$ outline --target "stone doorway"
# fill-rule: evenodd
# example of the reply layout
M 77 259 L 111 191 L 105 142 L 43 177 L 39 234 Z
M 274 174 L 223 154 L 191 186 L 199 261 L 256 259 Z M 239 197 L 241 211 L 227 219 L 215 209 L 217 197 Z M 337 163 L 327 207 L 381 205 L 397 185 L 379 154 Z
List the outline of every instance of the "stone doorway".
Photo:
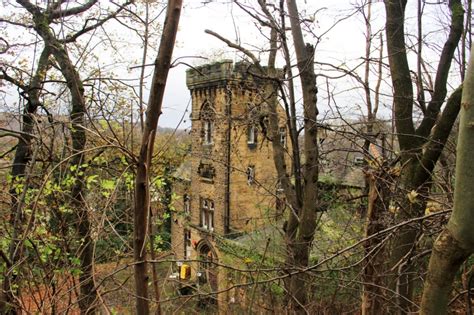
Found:
M 206 241 L 203 240 L 198 244 L 197 249 L 199 257 L 199 270 L 200 274 L 199 279 L 199 286 L 203 293 L 207 293 L 210 294 L 200 299 L 199 305 L 202 307 L 207 307 L 210 305 L 217 305 L 217 295 L 212 292 L 217 292 L 218 288 L 218 274 L 217 261 L 218 261 L 216 253 L 212 246 Z

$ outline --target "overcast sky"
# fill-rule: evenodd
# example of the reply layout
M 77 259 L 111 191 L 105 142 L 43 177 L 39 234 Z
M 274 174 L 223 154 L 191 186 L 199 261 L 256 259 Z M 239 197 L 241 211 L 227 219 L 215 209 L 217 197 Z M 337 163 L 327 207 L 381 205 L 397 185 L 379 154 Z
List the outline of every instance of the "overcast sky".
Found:
M 174 52 L 174 57 L 191 56 L 208 56 L 221 51 L 228 52 L 226 56 L 239 61 L 239 56 L 216 38 L 204 33 L 205 28 L 212 30 L 231 40 L 240 39 L 241 43 L 248 47 L 252 45 L 261 46 L 264 40 L 260 36 L 251 19 L 242 11 L 234 5 L 219 3 L 209 3 L 204 5 L 199 1 L 189 1 L 192 3 L 185 5 L 180 22 L 180 30 L 177 37 L 177 46 Z M 317 55 L 319 59 L 327 62 L 348 63 L 356 62 L 364 53 L 364 25 L 359 14 L 341 22 L 323 37 L 317 48 Z M 171 70 L 164 101 L 164 109 L 159 124 L 164 127 L 175 127 L 184 115 L 186 121 L 179 128 L 190 126 L 189 113 L 183 113 L 190 101 L 190 95 L 185 83 L 185 76 L 186 66 L 182 65 Z M 334 23 L 354 11 L 354 5 L 348 0 L 334 0 L 324 2 L 326 9 L 317 14 L 314 24 L 314 30 L 318 35 L 330 28 Z M 308 14 L 316 11 L 317 7 L 308 8 L 307 1 L 299 1 L 300 9 L 306 9 Z M 375 3 L 374 8 L 374 18 L 380 17 L 383 3 Z M 202 63 L 202 60 L 190 58 L 185 61 L 192 64 Z M 308 37 L 309 42 L 315 43 L 315 39 Z M 376 24 L 374 30 L 378 29 Z
M 232 59 L 236 61 L 241 60 L 240 55 L 215 38 L 204 33 L 204 29 L 210 29 L 233 41 L 239 42 L 248 49 L 258 48 L 265 44 L 265 40 L 258 31 L 252 19 L 229 0 L 191 0 L 184 3 L 174 55 L 174 59 L 188 57 L 180 60 L 192 65 L 205 63 L 206 61 L 192 56 L 210 57 L 209 62 L 215 61 L 217 55 Z M 365 26 L 361 13 L 356 11 L 356 7 L 366 1 L 362 0 L 333 0 L 329 1 L 299 0 L 298 4 L 301 15 L 315 20 L 311 24 L 312 31 L 321 39 L 316 48 L 316 61 L 329 63 L 349 69 L 362 62 L 365 51 Z M 190 94 L 185 84 L 185 73 L 188 66 L 180 65 L 171 69 L 164 99 L 163 112 L 159 122 L 160 127 L 177 127 L 183 129 L 189 127 Z M 328 99 L 328 91 L 333 93 L 331 100 L 338 105 L 343 112 L 354 116 L 363 114 L 364 94 L 361 88 L 353 89 L 357 85 L 354 80 L 347 77 L 337 80 L 329 80 L 328 86 L 324 75 L 319 75 L 318 80 L 318 106 L 322 117 L 331 110 Z M 427 14 L 423 15 L 425 39 L 433 47 L 441 47 L 446 33 L 439 22 L 441 16 L 446 17 L 448 10 L 445 4 L 427 5 Z M 383 26 L 385 22 L 383 1 L 374 0 L 372 11 L 372 32 L 383 32 Z M 129 47 L 125 54 L 125 62 L 120 65 L 122 73 L 131 67 L 138 66 L 142 51 L 137 43 Z M 407 29 L 413 31 L 415 23 L 416 5 L 415 1 L 410 1 L 407 10 Z M 387 97 L 382 97 L 382 107 L 379 114 L 390 114 L 391 100 Z M 435 61 L 439 58 L 437 53 L 429 55 L 427 46 L 424 51 L 427 64 L 435 69 L 436 62 L 430 62 L 430 56 Z M 114 65 L 112 52 L 106 46 L 101 54 L 110 65 Z M 388 73 L 385 69 L 384 78 L 386 82 L 381 89 L 390 94 Z M 18 98 L 17 90 L 10 90 L 8 95 L 10 103 Z M 378 39 L 373 44 L 373 58 L 377 58 Z M 306 40 L 314 45 L 317 39 L 308 34 Z M 136 79 L 139 74 L 139 67 L 130 73 Z M 149 64 L 156 56 L 150 52 L 148 59 Z M 119 26 L 111 21 L 109 25 L 112 29 Z M 151 75 L 145 85 L 150 87 Z M 24 52 L 17 56 L 33 54 Z M 358 73 L 362 75 L 362 67 Z M 453 85 L 457 85 L 454 79 Z

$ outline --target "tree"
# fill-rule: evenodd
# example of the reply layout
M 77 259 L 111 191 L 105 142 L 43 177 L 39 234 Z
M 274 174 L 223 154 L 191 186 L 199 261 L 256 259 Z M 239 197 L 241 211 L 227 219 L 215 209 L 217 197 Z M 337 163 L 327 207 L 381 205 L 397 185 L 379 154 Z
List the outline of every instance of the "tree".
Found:
M 145 128 L 143 132 L 137 167 L 137 173 L 135 183 L 134 218 L 134 258 L 136 263 L 135 268 L 136 299 L 136 308 L 137 314 L 149 314 L 148 291 L 148 277 L 146 257 L 146 242 L 148 223 L 148 217 L 150 209 L 150 194 L 149 171 L 151 168 L 151 158 L 153 155 L 153 146 L 156 134 L 158 121 L 161 114 L 162 103 L 168 72 L 170 68 L 172 55 L 181 12 L 182 0 L 169 0 L 158 55 L 155 61 L 155 67 L 145 122 Z
M 33 150 L 32 145 L 35 122 L 34 116 L 37 110 L 42 104 L 40 98 L 43 82 L 50 64 L 50 60 L 51 51 L 48 47 L 44 47 L 38 62 L 36 71 L 29 84 L 24 84 L 7 74 L 7 69 L 2 69 L 2 77 L 6 80 L 12 83 L 22 90 L 27 101 L 22 118 L 22 122 L 21 135 L 19 135 L 11 171 L 11 175 L 14 184 L 10 190 L 11 199 L 10 223 L 13 232 L 12 239 L 9 248 L 8 256 L 4 253 L 4 258 L 7 262 L 7 266 L 10 270 L 17 262 L 19 257 L 17 239 L 22 230 L 20 222 L 23 220 L 23 210 L 24 194 L 18 194 L 15 186 L 19 183 L 23 182 L 25 191 L 28 187 L 28 180 L 26 179 L 28 164 L 32 158 Z M 5 274 L 3 285 L 3 296 L 0 297 L 0 311 L 3 313 L 13 313 L 19 310 L 15 302 L 14 296 L 18 295 L 19 289 L 13 289 L 19 286 L 15 281 L 15 276 L 12 269 Z
M 399 221 L 422 215 L 426 206 L 426 198 L 431 186 L 431 175 L 446 142 L 459 110 L 461 90 L 457 89 L 447 101 L 445 109 L 441 112 L 447 93 L 447 80 L 454 55 L 463 31 L 463 7 L 459 0 L 449 0 L 449 7 L 451 14 L 450 32 L 440 56 L 431 98 L 429 102 L 424 101 L 425 88 L 418 86 L 418 103 L 424 117 L 416 129 L 413 116 L 415 103 L 410 70 L 407 55 L 406 37 L 404 32 L 406 0 L 385 0 L 386 14 L 386 33 L 390 70 L 393 87 L 393 96 L 394 116 L 400 150 L 400 162 L 403 169 L 400 181 L 403 192 L 400 202 L 400 210 L 397 214 Z M 408 311 L 413 291 L 412 264 L 410 260 L 419 232 L 419 228 L 407 225 L 402 228 L 395 238 L 391 252 L 390 264 L 396 271 L 396 279 L 392 279 L 392 289 L 399 294 L 397 305 L 400 307 L 400 311 Z M 405 195 L 411 192 L 416 193 L 420 200 L 412 203 Z
M 42 39 L 44 47 L 44 55 L 38 67 L 40 71 L 33 86 L 34 92 L 30 100 L 32 104 L 26 111 L 24 128 L 31 132 L 31 119 L 29 115 L 33 114 L 39 104 L 38 99 L 49 56 L 53 56 L 61 73 L 65 80 L 71 97 L 71 107 L 70 114 L 71 128 L 72 154 L 70 158 L 71 174 L 74 177 L 69 204 L 76 212 L 78 219 L 76 224 L 77 232 L 82 241 L 79 249 L 81 266 L 79 306 L 83 314 L 95 313 L 98 299 L 93 275 L 94 251 L 94 245 L 91 236 L 91 223 L 89 217 L 88 209 L 85 204 L 85 187 L 83 170 L 85 161 L 86 134 L 85 127 L 86 103 L 84 95 L 84 87 L 78 71 L 69 54 L 66 45 L 75 41 L 82 35 L 102 25 L 108 20 L 117 15 L 124 7 L 120 7 L 117 11 L 101 19 L 97 19 L 95 24 L 85 23 L 82 29 L 63 38 L 58 37 L 50 26 L 56 22 L 83 13 L 93 7 L 98 2 L 94 0 L 88 1 L 81 5 L 64 8 L 62 2 L 48 3 L 45 8 L 25 0 L 18 0 L 17 3 L 27 10 L 31 16 L 32 25 L 31 26 Z M 28 161 L 28 152 L 22 152 L 28 149 L 30 139 L 25 139 L 18 147 L 12 173 L 21 176 Z M 21 207 L 12 207 L 12 216 L 17 222 L 22 219 Z M 15 254 L 20 253 L 23 245 L 14 236 L 11 247 L 15 249 Z M 14 234 L 18 235 L 18 229 L 14 221 Z M 19 257 L 14 257 L 15 262 Z M 12 206 L 15 206 L 15 199 Z
M 463 85 L 460 115 L 460 121 L 457 148 L 454 201 L 454 208 L 446 228 L 439 235 L 434 244 L 425 281 L 421 306 L 421 314 L 447 314 L 452 284 L 460 267 L 464 262 L 474 251 L 474 233 L 472 232 L 473 220 L 472 206 L 474 202 L 473 188 L 474 184 L 474 164 L 472 158 L 472 150 L 474 143 L 472 124 L 474 117 L 472 109 L 474 102 L 474 51 L 471 51 L 470 60 Z

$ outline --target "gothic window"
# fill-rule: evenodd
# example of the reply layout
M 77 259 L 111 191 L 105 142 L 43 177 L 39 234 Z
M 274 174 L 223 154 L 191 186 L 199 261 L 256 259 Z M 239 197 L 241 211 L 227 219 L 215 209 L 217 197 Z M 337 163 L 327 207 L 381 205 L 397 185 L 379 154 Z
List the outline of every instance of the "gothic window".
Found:
M 192 246 L 191 245 L 191 231 L 186 229 L 184 231 L 184 259 L 187 260 L 191 259 Z
M 255 181 L 255 166 L 251 165 L 247 167 L 247 172 L 246 170 L 247 178 L 247 183 L 248 185 L 252 185 Z
M 209 199 L 201 199 L 201 208 L 200 223 L 201 227 L 207 230 L 212 231 L 214 230 L 214 201 L 213 201 Z
M 248 104 L 247 107 L 247 143 L 249 148 L 252 149 L 256 148 L 258 141 L 257 137 L 258 133 L 258 129 L 257 127 L 259 122 L 259 118 L 260 112 L 258 107 L 252 104 Z
M 213 143 L 214 119 L 215 121 L 215 112 L 210 103 L 206 101 L 201 108 L 200 117 L 200 119 L 202 123 L 202 136 L 203 144 L 205 145 L 209 145 Z

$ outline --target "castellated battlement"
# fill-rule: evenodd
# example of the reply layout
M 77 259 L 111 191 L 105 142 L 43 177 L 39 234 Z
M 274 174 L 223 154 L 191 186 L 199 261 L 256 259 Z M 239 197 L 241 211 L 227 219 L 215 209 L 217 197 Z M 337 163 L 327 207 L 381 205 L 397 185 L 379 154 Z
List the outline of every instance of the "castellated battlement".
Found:
M 256 73 L 256 70 L 250 63 L 243 61 L 238 62 L 234 65 L 232 60 L 226 59 L 225 60 L 192 68 L 186 71 L 186 81 L 187 87 L 191 90 L 207 87 L 223 86 L 230 81 L 243 81 L 257 83 L 258 79 L 254 77 L 251 73 Z

